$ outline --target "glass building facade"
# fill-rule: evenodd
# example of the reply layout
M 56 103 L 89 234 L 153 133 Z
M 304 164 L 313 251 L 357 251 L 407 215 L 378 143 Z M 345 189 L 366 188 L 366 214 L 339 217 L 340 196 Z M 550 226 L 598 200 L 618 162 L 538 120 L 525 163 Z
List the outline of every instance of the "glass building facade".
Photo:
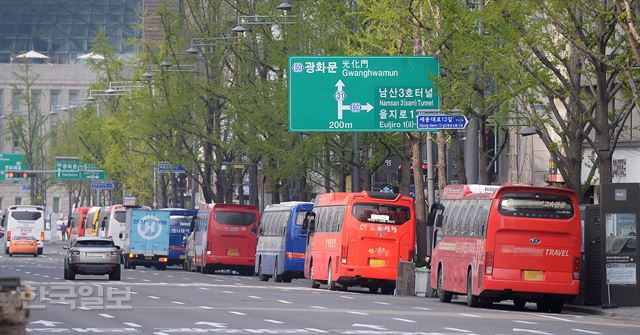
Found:
M 143 34 L 135 28 L 142 20 L 142 0 L 0 0 L 0 63 L 10 63 L 12 57 L 30 50 L 34 50 L 49 56 L 49 62 L 59 64 L 68 64 L 76 62 L 76 58 L 90 51 L 97 32 L 100 28 L 104 28 L 107 38 L 118 54 L 124 55 L 136 53 L 135 47 L 127 41 L 132 38 L 138 38 Z

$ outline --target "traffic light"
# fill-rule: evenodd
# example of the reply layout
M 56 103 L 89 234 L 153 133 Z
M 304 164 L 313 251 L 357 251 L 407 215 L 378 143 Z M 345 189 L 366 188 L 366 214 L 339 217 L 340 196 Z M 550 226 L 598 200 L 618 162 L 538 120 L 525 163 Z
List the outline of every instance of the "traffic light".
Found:
M 29 178 L 30 176 L 31 175 L 27 172 L 17 171 L 10 171 L 6 173 L 6 178 L 9 179 L 25 178 Z

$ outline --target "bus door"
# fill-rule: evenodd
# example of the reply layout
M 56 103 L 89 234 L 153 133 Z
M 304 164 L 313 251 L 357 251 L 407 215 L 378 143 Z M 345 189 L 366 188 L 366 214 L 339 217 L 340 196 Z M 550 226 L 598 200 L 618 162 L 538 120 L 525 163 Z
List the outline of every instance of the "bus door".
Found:
M 487 268 L 492 265 L 493 279 L 556 282 L 570 282 L 574 279 L 572 275 L 572 270 L 576 261 L 579 269 L 580 253 L 580 222 L 576 213 L 577 209 L 569 195 L 532 192 L 505 192 L 500 195 L 499 201 L 494 206 L 498 210 L 491 212 L 499 217 L 490 217 L 489 229 L 494 230 L 494 251 L 487 249 L 485 264 Z M 490 230 L 488 236 L 493 235 Z
M 301 206 L 297 207 L 295 211 L 291 213 L 291 217 L 289 219 L 288 235 L 286 239 L 286 251 L 295 253 L 292 258 L 304 258 L 304 253 L 306 249 L 307 239 L 307 233 L 302 228 L 303 221 L 307 212 L 312 210 L 312 204 L 307 207 Z
M 341 262 L 363 267 L 397 269 L 399 259 L 408 260 L 408 249 L 413 249 L 413 239 L 407 225 L 402 225 L 411 220 L 411 207 L 377 203 L 354 203 L 352 211 L 353 217 L 346 220 L 351 223 L 347 230 L 349 234 L 349 245 L 343 245 L 341 252 Z
M 257 212 L 220 209 L 214 209 L 212 219 L 209 226 L 208 250 L 211 250 L 213 255 L 219 256 L 240 257 L 253 257 L 255 260 L 255 255 L 258 231 L 257 224 L 258 217 Z M 215 237 L 215 243 L 211 240 Z

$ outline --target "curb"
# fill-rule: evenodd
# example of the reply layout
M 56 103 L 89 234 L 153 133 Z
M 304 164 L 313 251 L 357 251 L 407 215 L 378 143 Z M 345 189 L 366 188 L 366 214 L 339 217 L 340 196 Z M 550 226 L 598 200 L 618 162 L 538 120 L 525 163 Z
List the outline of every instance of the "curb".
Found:
M 581 313 L 602 316 L 608 318 L 623 320 L 636 321 L 640 321 L 640 314 L 631 312 L 628 313 L 616 311 L 616 309 L 602 309 L 598 307 L 593 306 L 564 305 L 564 310 Z

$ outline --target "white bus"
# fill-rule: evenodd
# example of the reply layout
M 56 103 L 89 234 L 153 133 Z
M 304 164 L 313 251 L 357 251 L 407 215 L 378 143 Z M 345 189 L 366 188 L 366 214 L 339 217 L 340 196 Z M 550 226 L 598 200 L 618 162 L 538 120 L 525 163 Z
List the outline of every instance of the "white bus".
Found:
M 3 239 L 5 247 L 5 253 L 8 254 L 9 241 L 11 240 L 12 236 L 32 236 L 37 240 L 38 254 L 41 255 L 43 251 L 45 236 L 45 208 L 41 206 L 27 205 L 16 205 L 8 208 L 3 217 L 2 218 L 1 224 L 5 231 Z

